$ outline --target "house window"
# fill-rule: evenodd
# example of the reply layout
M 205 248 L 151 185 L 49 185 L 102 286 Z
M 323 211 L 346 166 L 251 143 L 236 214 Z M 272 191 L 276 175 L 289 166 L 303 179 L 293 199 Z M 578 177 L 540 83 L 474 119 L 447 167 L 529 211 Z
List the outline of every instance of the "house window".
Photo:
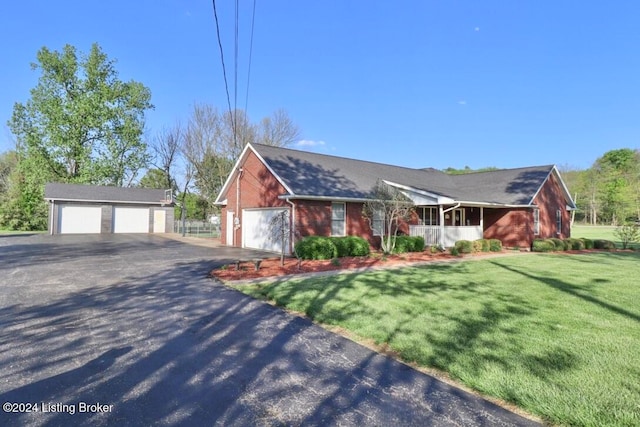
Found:
M 345 203 L 332 203 L 332 211 L 331 234 L 333 236 L 345 236 Z
M 432 207 L 424 207 L 417 210 L 420 217 L 421 225 L 438 225 L 439 221 L 439 215 L 438 208 Z
M 534 209 L 533 212 L 533 227 L 534 235 L 538 235 L 540 234 L 540 230 L 539 215 L 540 214 L 539 209 Z
M 562 212 L 559 208 L 556 212 L 556 232 L 559 236 L 562 232 Z
M 384 210 L 376 210 L 373 214 L 373 218 L 371 223 L 371 227 L 373 231 L 373 236 L 380 236 L 384 235 Z

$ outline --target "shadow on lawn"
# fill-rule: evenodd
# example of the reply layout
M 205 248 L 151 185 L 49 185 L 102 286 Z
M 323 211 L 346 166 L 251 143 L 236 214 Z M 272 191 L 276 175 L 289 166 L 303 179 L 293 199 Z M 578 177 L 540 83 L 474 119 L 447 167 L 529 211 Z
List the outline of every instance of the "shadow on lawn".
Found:
M 599 306 L 603 308 L 626 317 L 633 320 L 640 322 L 640 315 L 597 298 L 587 293 L 588 287 L 575 285 L 569 282 L 549 277 L 540 276 L 527 271 L 522 270 L 506 264 L 504 262 L 492 260 L 490 263 L 509 271 L 537 281 L 558 290 Z M 607 279 L 600 278 L 593 281 L 595 283 L 607 283 Z M 615 253 L 611 253 L 607 256 L 621 256 L 628 257 L 627 253 L 623 255 Z
M 378 345 L 388 346 L 404 360 L 438 368 L 454 374 L 456 364 L 462 364 L 476 376 L 490 365 L 499 365 L 506 373 L 523 366 L 535 375 L 544 378 L 551 372 L 573 369 L 575 365 L 575 357 L 562 349 L 556 348 L 530 355 L 524 353 L 521 345 L 509 335 L 515 333 L 513 322 L 528 317 L 534 324 L 536 308 L 535 304 L 519 296 L 517 292 L 488 292 L 481 282 L 474 281 L 467 263 L 455 263 L 394 270 L 384 270 L 369 274 L 346 274 L 307 281 L 283 282 L 266 285 L 262 292 L 279 305 L 300 308 L 315 321 L 336 325 L 344 325 L 354 318 L 367 318 L 374 322 L 375 336 L 363 336 L 363 338 L 374 338 Z M 355 291 L 356 287 L 365 289 L 357 297 L 343 294 Z M 500 356 L 495 356 L 494 348 L 504 348 Z M 418 324 L 428 318 L 434 324 Z M 445 306 L 434 301 L 440 300 L 446 301 Z M 451 277 L 463 278 L 453 282 Z M 460 306 L 470 307 L 461 311 Z M 518 402 L 514 396 L 511 401 Z

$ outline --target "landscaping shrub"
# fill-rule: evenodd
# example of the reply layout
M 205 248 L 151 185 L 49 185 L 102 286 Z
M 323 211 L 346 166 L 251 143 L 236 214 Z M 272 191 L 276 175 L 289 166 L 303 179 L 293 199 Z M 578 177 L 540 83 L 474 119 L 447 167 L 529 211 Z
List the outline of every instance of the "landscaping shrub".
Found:
M 487 239 L 479 239 L 474 241 L 474 250 L 475 248 L 477 252 L 489 252 L 490 250 L 490 241 Z
M 349 252 L 349 256 L 365 256 L 369 255 L 370 251 L 370 246 L 367 240 L 361 237 L 357 236 L 348 236 L 343 239 L 348 241 Z
M 350 255 L 350 243 L 346 237 L 329 237 L 330 241 L 335 245 L 337 253 L 337 257 L 345 257 Z
M 561 251 L 567 250 L 569 249 L 568 247 L 562 239 L 556 238 L 551 238 L 546 240 L 550 240 L 554 243 L 555 247 L 556 250 Z
M 424 251 L 424 238 L 420 236 L 412 236 L 400 235 L 395 237 L 395 244 L 394 253 L 419 252 Z
M 498 252 L 502 251 L 503 247 L 502 246 L 502 242 L 498 239 L 489 239 L 489 250 L 492 252 Z
M 584 238 L 579 239 L 582 240 L 584 244 L 585 249 L 593 249 L 594 247 L 594 243 L 592 239 Z
M 319 236 L 310 236 L 302 239 L 295 244 L 295 250 L 298 257 L 302 259 L 307 259 L 322 260 L 331 259 L 337 257 L 337 248 L 330 238 Z
M 581 250 L 585 249 L 585 245 L 583 241 L 579 239 L 575 238 L 568 238 L 566 239 L 565 240 L 565 245 L 566 245 L 572 250 Z
M 611 241 L 602 239 L 597 239 L 593 241 L 595 250 L 596 249 L 604 249 L 608 250 L 615 249 L 615 243 Z
M 456 241 L 454 247 L 460 252 L 458 253 L 465 254 L 472 253 L 474 248 L 473 246 L 473 242 L 468 240 L 458 240 L 460 241 Z
M 555 243 L 550 239 L 535 239 L 533 242 L 532 247 L 532 251 L 535 252 L 548 252 L 555 251 L 556 249 Z
M 425 247 L 425 241 L 424 237 L 420 236 L 413 236 L 411 238 L 413 242 L 413 252 L 420 252 L 424 251 Z
M 438 245 L 431 245 L 429 248 L 430 253 L 432 254 L 436 254 L 444 251 L 444 249 Z
M 453 247 L 451 247 L 450 250 L 451 255 L 455 256 L 459 256 L 460 254 L 460 253 L 459 249 L 455 246 Z

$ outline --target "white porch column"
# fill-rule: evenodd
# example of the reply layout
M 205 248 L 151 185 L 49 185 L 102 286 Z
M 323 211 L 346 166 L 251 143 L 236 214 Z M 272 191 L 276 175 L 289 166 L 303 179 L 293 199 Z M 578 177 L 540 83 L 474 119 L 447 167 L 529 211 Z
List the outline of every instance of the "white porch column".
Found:
M 482 207 L 480 207 L 480 226 L 482 234 L 482 238 L 484 238 L 484 227 L 483 222 L 484 208 Z
M 443 205 L 438 205 L 439 213 L 439 222 L 440 228 L 439 245 L 444 248 L 445 225 L 444 224 L 444 214 Z

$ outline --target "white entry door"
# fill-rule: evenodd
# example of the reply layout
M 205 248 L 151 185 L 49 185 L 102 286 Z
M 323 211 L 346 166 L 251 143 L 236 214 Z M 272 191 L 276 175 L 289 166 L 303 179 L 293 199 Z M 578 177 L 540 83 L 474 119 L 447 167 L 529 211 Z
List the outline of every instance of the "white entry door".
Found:
M 164 210 L 156 210 L 154 211 L 154 215 L 153 232 L 156 233 L 165 233 L 166 221 L 166 211 Z
M 234 243 L 233 239 L 234 233 L 234 212 L 227 212 L 226 223 L 226 245 L 232 246 Z

